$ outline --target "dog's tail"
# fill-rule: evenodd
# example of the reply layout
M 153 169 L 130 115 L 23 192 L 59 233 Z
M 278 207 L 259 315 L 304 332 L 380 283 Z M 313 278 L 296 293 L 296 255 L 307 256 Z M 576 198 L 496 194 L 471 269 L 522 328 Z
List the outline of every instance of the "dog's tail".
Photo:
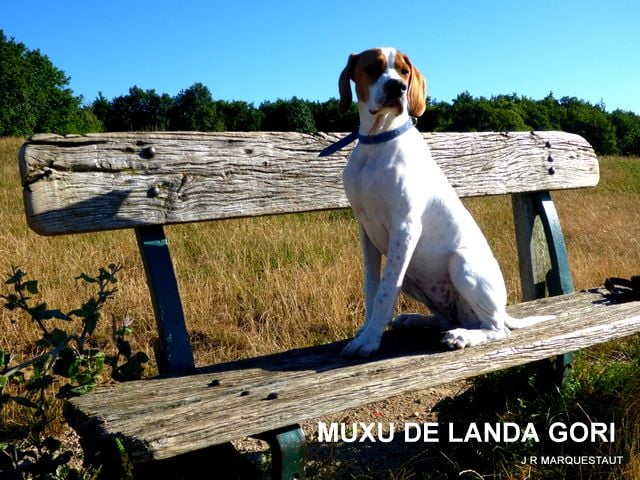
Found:
M 526 328 L 544 321 L 552 320 L 556 318 L 554 315 L 538 316 L 531 316 L 523 318 L 515 318 L 507 315 L 505 322 L 505 324 L 510 330 Z

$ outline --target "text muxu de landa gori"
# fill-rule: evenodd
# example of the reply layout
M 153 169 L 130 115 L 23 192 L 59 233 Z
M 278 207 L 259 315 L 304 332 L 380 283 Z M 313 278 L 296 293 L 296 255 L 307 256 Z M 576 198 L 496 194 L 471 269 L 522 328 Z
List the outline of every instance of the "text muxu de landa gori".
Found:
M 471 423 L 463 427 L 452 423 L 447 424 L 406 422 L 402 428 L 394 423 L 372 423 L 358 422 L 354 423 L 318 422 L 318 442 L 381 442 L 386 443 L 394 441 L 437 443 L 441 441 L 455 442 L 539 442 L 545 438 L 557 443 L 569 441 L 580 443 L 585 442 L 602 442 L 611 443 L 615 442 L 615 423 L 585 423 L 579 422 L 568 424 L 561 422 L 554 422 L 543 430 L 530 422 L 523 426 L 512 422 L 486 423 Z

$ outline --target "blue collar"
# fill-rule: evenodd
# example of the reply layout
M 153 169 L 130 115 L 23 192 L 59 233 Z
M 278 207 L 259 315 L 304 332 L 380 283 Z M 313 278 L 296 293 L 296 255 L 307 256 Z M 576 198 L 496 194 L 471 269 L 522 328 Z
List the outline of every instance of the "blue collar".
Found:
M 413 122 L 410 118 L 406 123 L 395 129 L 388 131 L 375 135 L 358 135 L 358 139 L 360 143 L 369 145 L 376 144 L 384 143 L 402 135 L 414 126 Z
M 395 129 L 375 135 L 360 135 L 358 130 L 353 132 L 322 150 L 319 155 L 321 157 L 328 156 L 343 148 L 357 139 L 360 143 L 370 145 L 383 143 L 396 138 L 411 129 L 415 125 L 411 117 L 405 124 Z

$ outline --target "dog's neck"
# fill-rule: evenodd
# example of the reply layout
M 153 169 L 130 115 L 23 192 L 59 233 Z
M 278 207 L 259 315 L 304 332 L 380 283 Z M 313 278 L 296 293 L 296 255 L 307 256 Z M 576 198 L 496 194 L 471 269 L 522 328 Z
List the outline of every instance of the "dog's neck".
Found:
M 366 104 L 359 102 L 359 114 L 360 120 L 359 133 L 366 136 L 375 135 L 389 131 L 399 127 L 405 124 L 409 120 L 409 116 L 406 107 L 399 116 L 396 111 L 388 109 L 376 114 L 370 113 Z

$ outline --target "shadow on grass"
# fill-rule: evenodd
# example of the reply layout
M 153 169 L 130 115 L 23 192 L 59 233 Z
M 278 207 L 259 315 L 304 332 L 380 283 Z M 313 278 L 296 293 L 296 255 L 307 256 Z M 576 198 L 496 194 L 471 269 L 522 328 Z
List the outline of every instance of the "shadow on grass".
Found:
M 437 414 L 438 432 L 431 435 L 438 442 L 406 442 L 404 431 L 396 432 L 393 442 L 338 443 L 334 444 L 313 442 L 312 450 L 315 461 L 310 468 L 309 479 L 342 478 L 424 480 L 454 478 L 556 479 L 595 479 L 632 478 L 624 474 L 630 455 L 638 455 L 638 445 L 634 437 L 639 425 L 640 411 L 637 400 L 640 389 L 640 362 L 627 356 L 626 367 L 621 368 L 619 362 L 613 362 L 604 370 L 594 369 L 573 375 L 561 388 L 546 380 L 553 374 L 550 360 L 474 378 L 469 389 L 458 395 L 441 400 L 433 409 Z M 573 441 L 569 434 L 573 425 L 576 440 L 590 430 L 595 423 L 601 424 L 603 433 L 583 441 Z M 500 442 L 493 437 L 482 438 L 485 425 L 503 435 Z M 549 428 L 553 423 L 559 423 L 551 436 Z

